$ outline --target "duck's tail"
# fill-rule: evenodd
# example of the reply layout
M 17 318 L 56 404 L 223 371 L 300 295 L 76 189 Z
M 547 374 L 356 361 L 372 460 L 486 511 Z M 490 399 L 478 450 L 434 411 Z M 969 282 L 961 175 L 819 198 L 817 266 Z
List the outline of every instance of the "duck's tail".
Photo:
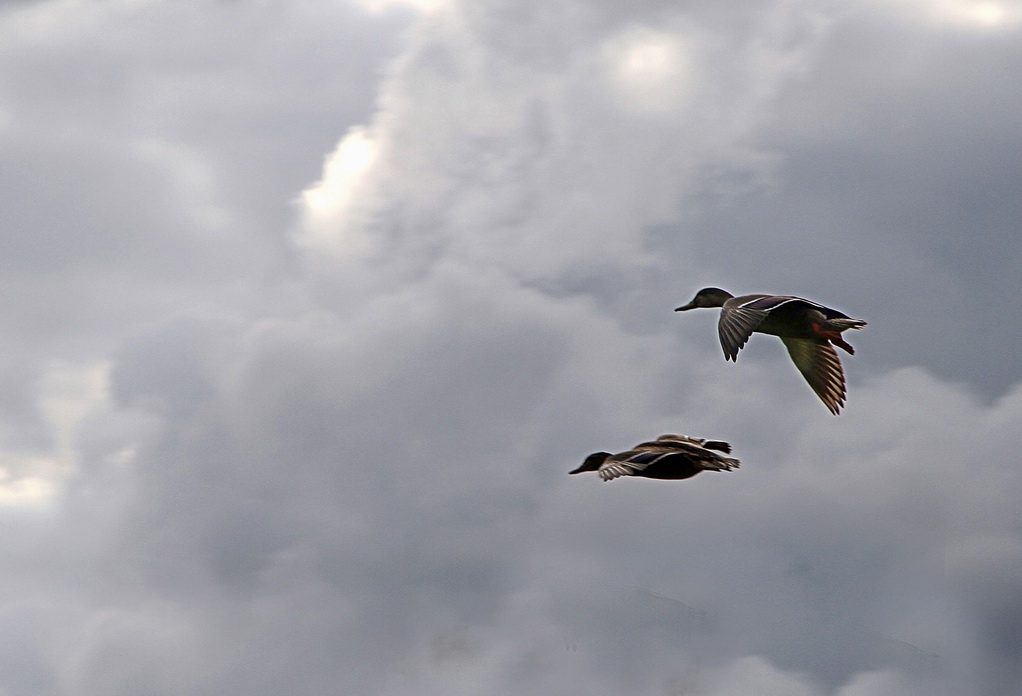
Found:
M 829 327 L 838 331 L 842 331 L 850 329 L 861 329 L 869 325 L 866 321 L 847 318 L 837 318 L 835 319 L 831 319 L 826 322 Z
M 700 445 L 706 449 L 710 449 L 720 451 L 726 453 L 730 453 L 732 450 L 731 446 L 728 442 L 717 440 L 704 440 Z
M 724 457 L 720 457 L 712 460 L 706 460 L 701 462 L 705 470 L 720 471 L 729 471 L 740 467 L 740 460 L 734 458 Z

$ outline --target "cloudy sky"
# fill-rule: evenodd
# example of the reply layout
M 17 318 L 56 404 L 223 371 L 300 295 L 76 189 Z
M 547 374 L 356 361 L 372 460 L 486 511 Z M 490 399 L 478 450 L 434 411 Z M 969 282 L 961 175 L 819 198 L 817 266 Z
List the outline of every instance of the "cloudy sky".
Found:
M 1022 300 L 1017 293 L 1022 255 L 1022 2 L 1005 0 L 765 0 L 761 2 L 572 0 L 0 0 L 0 683 L 2 696 L 217 694 L 784 696 L 1014 696 L 1022 692 Z M 757 335 L 734 365 L 721 356 L 714 312 L 672 312 L 704 286 L 805 295 L 869 322 L 844 360 L 850 398 L 834 418 L 797 374 L 777 339 Z M 619 449 L 669 431 L 730 440 L 743 468 L 675 483 L 566 475 L 591 451 Z

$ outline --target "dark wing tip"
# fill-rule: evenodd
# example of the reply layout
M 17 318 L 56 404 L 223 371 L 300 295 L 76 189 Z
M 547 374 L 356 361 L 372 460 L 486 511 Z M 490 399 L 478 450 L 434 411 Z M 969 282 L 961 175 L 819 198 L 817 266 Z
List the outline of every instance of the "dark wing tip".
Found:
M 702 445 L 704 448 L 723 452 L 728 454 L 732 452 L 732 447 L 728 442 L 716 440 L 706 440 Z

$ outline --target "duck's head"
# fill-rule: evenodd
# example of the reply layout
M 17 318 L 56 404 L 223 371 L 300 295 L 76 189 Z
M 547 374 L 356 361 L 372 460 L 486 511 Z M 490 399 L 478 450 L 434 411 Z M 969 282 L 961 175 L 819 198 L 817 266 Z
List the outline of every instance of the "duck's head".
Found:
M 684 311 L 696 308 L 715 308 L 722 307 L 727 300 L 734 296 L 726 291 L 719 288 L 711 287 L 700 289 L 693 299 L 687 304 L 676 308 L 675 311 Z
M 591 471 L 597 471 L 611 454 L 606 452 L 598 452 L 589 455 L 579 467 L 569 472 L 569 474 L 576 474 Z

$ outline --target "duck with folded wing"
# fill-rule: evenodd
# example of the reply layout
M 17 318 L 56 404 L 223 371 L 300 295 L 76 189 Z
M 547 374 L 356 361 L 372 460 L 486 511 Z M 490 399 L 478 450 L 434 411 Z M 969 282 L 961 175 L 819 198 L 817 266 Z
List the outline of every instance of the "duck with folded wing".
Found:
M 731 453 L 731 447 L 727 442 L 690 437 L 682 435 L 668 434 L 651 441 L 643 442 L 624 452 L 613 454 L 606 452 L 599 452 L 589 455 L 579 467 L 568 473 L 575 474 L 596 470 L 602 480 L 607 481 L 624 476 L 674 480 L 690 478 L 704 471 L 729 471 L 740 466 L 740 460 L 722 455 Z

